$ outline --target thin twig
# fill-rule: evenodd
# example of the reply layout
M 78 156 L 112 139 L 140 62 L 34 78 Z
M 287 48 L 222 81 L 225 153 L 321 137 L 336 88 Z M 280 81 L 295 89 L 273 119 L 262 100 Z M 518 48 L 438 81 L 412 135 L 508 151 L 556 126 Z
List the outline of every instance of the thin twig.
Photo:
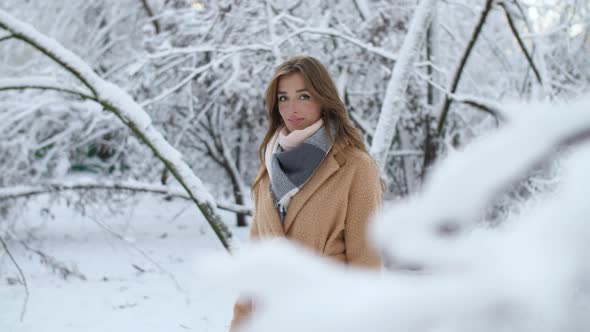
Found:
M 157 35 L 158 34 L 160 33 L 160 26 L 158 21 L 154 16 L 153 12 L 147 0 L 142 0 L 142 3 L 145 10 L 148 16 L 152 20 L 152 24 L 153 24 Z
M 23 286 L 25 290 L 25 298 L 21 311 L 20 317 L 20 321 L 23 322 L 24 317 L 29 299 L 30 293 L 29 294 L 28 284 L 24 274 L 21 268 L 13 256 L 4 240 L 0 236 L 0 242 L 2 245 L 5 251 L 12 262 L 17 269 L 22 280 Z
M 14 38 L 14 35 L 11 34 L 0 38 L 0 42 Z
M 470 105 L 491 115 L 495 118 L 496 124 L 500 124 L 498 123 L 505 120 L 504 112 L 500 109 L 497 106 L 494 102 L 485 99 L 472 96 L 453 94 L 448 91 L 438 84 L 434 82 L 430 79 L 424 75 L 417 73 L 417 77 L 421 78 L 429 84 L 429 86 L 443 94 L 448 98 L 452 99 L 452 101 Z
M 0 91 L 15 90 L 23 90 L 30 89 L 45 90 L 56 91 L 75 95 L 83 99 L 87 99 L 101 103 L 95 97 L 86 94 L 75 90 L 64 88 L 52 86 L 36 84 L 32 84 L 30 85 L 24 85 L 4 86 L 0 87 Z
M 524 54 L 529 64 L 534 72 L 537 79 L 540 84 L 543 84 L 541 77 L 537 68 L 533 60 L 517 30 L 512 18 L 510 15 L 508 10 L 504 2 L 500 2 L 498 6 L 502 7 L 504 11 L 511 30 L 517 41 L 520 48 Z
M 354 0 L 353 2 L 355 7 L 359 13 L 359 17 L 360 16 L 362 21 L 366 21 L 366 19 L 367 19 L 363 13 L 363 11 L 361 7 L 361 4 L 359 4 L 359 0 Z
M 472 99 L 474 100 L 467 99 L 463 99 L 465 100 L 460 100 L 463 103 L 474 107 L 478 109 L 487 113 L 493 117 L 495 121 L 497 126 L 500 124 L 500 121 L 504 121 L 505 119 L 502 115 L 498 110 L 483 103 L 478 100 Z M 454 99 L 458 101 L 460 101 L 458 99 Z
M 44 252 L 39 249 L 32 247 L 23 240 L 20 240 L 21 245 L 26 249 L 34 253 L 40 257 L 41 263 L 46 264 L 51 267 L 52 271 L 58 274 L 65 280 L 71 276 L 76 277 L 83 281 L 87 280 L 86 276 L 77 270 L 76 265 L 72 268 L 69 267 L 64 263 L 60 261 L 54 257 Z
M 470 40 L 465 50 L 455 74 L 450 91 L 451 94 L 455 93 L 468 59 L 477 41 L 487 17 L 491 11 L 493 0 L 487 0 L 478 22 L 473 32 Z M 438 136 L 441 135 L 452 101 L 452 99 L 447 96 L 444 101 L 438 122 L 437 129 Z

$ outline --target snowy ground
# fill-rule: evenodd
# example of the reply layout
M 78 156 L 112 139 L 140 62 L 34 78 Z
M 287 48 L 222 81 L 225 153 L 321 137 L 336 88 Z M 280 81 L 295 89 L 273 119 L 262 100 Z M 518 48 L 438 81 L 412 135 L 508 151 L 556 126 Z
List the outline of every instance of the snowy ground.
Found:
M 40 250 L 77 271 L 87 279 L 71 276 L 66 280 L 41 261 L 40 257 L 14 241 L 7 242 L 27 277 L 30 296 L 23 322 L 19 318 L 25 294 L 23 286 L 9 281 L 18 278 L 18 273 L 2 250 L 0 257 L 0 331 L 5 332 L 131 331 L 212 331 L 216 332 L 227 331 L 234 299 L 225 292 L 221 295 L 198 280 L 194 267 L 195 256 L 205 251 L 223 251 L 221 246 L 197 210 L 186 201 L 176 200 L 168 202 L 157 196 L 144 195 L 121 216 L 102 221 L 101 227 L 91 218 L 82 216 L 63 204 L 52 210 L 54 219 L 40 218 L 41 203 L 32 204 L 27 210 L 27 214 L 17 220 L 14 234 L 21 239 L 27 238 L 27 228 L 34 237 L 27 242 L 31 248 Z M 231 228 L 235 235 L 243 239 L 247 236 L 247 230 Z M 232 214 L 227 212 L 224 217 L 229 225 L 236 224 Z

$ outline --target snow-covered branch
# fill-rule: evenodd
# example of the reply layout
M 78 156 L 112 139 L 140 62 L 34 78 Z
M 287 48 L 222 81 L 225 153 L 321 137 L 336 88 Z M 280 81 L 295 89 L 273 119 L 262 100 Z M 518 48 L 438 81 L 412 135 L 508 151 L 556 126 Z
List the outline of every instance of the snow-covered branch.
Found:
M 164 91 L 157 96 L 148 100 L 142 102 L 140 106 L 144 107 L 162 100 L 173 93 L 177 91 L 185 86 L 197 76 L 212 67 L 217 65 L 233 55 L 233 53 L 230 53 L 211 61 L 207 64 L 191 70 L 191 73 L 187 75 L 178 83 L 174 86 Z
M 408 86 L 409 78 L 414 67 L 413 64 L 419 52 L 436 7 L 436 1 L 432 0 L 421 0 L 415 12 L 411 22 L 409 30 L 404 40 L 399 57 L 394 66 L 393 73 L 388 84 L 379 118 L 370 150 L 370 152 L 373 156 L 382 170 L 384 169 L 387 163 L 386 156 L 396 132 L 396 125 L 401 113 L 405 108 L 405 100 L 404 96 Z
M 82 98 L 97 101 L 96 97 L 90 95 L 83 91 L 73 88 L 61 87 L 59 82 L 42 77 L 31 77 L 27 78 L 8 78 L 0 79 L 0 91 L 7 90 L 23 90 L 28 89 L 51 90 L 75 95 Z
M 133 99 L 129 94 L 113 84 L 102 79 L 79 57 L 65 48 L 56 41 L 40 33 L 31 26 L 16 19 L 4 11 L 0 9 L 0 27 L 7 30 L 17 38 L 29 44 L 43 53 L 74 75 L 90 90 L 100 104 L 120 118 L 123 123 L 128 126 L 137 137 L 146 144 L 165 165 L 179 182 L 203 214 L 226 249 L 231 250 L 232 246 L 232 234 L 222 220 L 217 212 L 216 204 L 212 196 L 205 188 L 202 182 L 192 171 L 178 151 L 168 143 L 160 133 L 154 127 L 148 114 Z
M 24 198 L 44 194 L 67 191 L 107 190 L 137 192 L 159 194 L 167 197 L 178 198 L 185 200 L 191 200 L 190 196 L 180 187 L 172 187 L 164 185 L 131 181 L 122 181 L 118 182 L 112 181 L 97 181 L 83 180 L 74 182 L 49 182 L 42 185 L 30 186 L 19 186 L 6 188 L 0 188 L 0 200 Z M 252 209 L 248 207 L 232 203 L 217 201 L 217 208 L 247 215 L 252 215 Z
M 369 44 L 358 39 L 351 37 L 340 32 L 336 30 L 327 28 L 317 28 L 305 27 L 296 30 L 285 36 L 281 38 L 276 41 L 276 45 L 280 46 L 290 40 L 294 37 L 298 35 L 308 33 L 312 34 L 325 35 L 331 36 L 343 39 L 370 52 L 374 53 L 383 57 L 390 60 L 394 61 L 398 59 L 398 55 L 392 53 L 382 48 L 376 47 Z
M 437 167 L 431 177 L 426 179 L 422 193 L 406 203 L 388 211 L 381 220 L 397 220 L 396 224 L 379 223 L 374 235 L 381 246 L 390 246 L 388 250 L 398 260 L 402 260 L 410 246 L 411 238 L 394 232 L 407 223 L 417 223 L 431 230 L 433 235 L 444 233 L 452 237 L 473 226 L 480 219 L 487 204 L 512 185 L 526 175 L 528 171 L 554 157 L 557 152 L 588 140 L 590 136 L 590 114 L 586 111 L 590 106 L 590 96 L 569 104 L 556 105 L 532 104 L 528 105 L 516 104 L 503 106 L 511 111 L 506 124 L 491 136 L 482 138 L 468 146 L 465 150 L 452 154 Z M 426 251 L 419 250 L 420 254 L 432 255 L 434 251 Z M 421 261 L 423 257 L 412 257 L 407 259 Z M 448 188 L 453 188 L 451 195 Z M 412 246 L 412 250 L 418 249 Z

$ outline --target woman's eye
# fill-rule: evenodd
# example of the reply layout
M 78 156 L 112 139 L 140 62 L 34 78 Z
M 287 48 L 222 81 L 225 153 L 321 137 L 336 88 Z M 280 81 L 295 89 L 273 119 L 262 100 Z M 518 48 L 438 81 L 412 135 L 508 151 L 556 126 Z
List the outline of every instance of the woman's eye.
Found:
M 280 96 L 278 96 L 278 101 L 285 101 L 287 100 L 286 96 L 282 95 Z
M 301 94 L 300 99 L 305 100 L 309 100 L 310 98 L 310 96 L 305 94 L 303 95 L 302 96 Z

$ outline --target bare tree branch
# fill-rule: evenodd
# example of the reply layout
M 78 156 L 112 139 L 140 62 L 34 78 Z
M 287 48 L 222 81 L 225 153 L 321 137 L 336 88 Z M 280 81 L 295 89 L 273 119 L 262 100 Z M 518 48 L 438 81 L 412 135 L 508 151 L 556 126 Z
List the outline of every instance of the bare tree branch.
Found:
M 427 82 L 429 87 L 435 90 L 456 102 L 463 103 L 472 106 L 489 114 L 493 116 L 497 123 L 505 120 L 505 114 L 501 107 L 494 101 L 487 99 L 475 96 L 459 94 L 454 94 L 449 92 L 445 88 L 434 82 L 426 76 L 418 73 L 417 76 L 423 79 Z
M 503 9 L 511 30 L 513 34 L 517 41 L 520 48 L 524 54 L 529 64 L 534 72 L 537 79 L 540 84 L 543 84 L 540 74 L 533 60 L 517 30 L 512 18 L 510 15 L 508 10 L 504 2 L 499 2 L 499 4 Z
M 469 105 L 490 115 L 495 119 L 497 126 L 501 122 L 505 121 L 506 119 L 501 109 L 491 101 L 480 98 L 473 96 L 468 96 L 453 94 L 454 95 L 449 95 L 452 100 L 463 103 Z
M 486 20 L 492 8 L 493 0 L 486 0 L 485 6 L 481 14 L 478 22 L 473 32 L 469 42 L 466 48 L 453 78 L 450 93 L 452 94 L 456 92 L 460 80 L 469 57 L 477 41 Z M 437 127 L 437 132 L 440 137 L 452 102 L 452 99 L 447 96 L 441 108 L 440 114 Z
M 235 203 L 239 205 L 244 204 L 248 190 L 246 186 L 234 159 L 231 155 L 231 150 L 224 138 L 221 127 L 223 122 L 222 113 L 218 108 L 212 114 L 208 114 L 205 118 L 206 124 L 201 123 L 201 128 L 208 133 L 208 136 L 204 135 L 197 130 L 193 130 L 195 136 L 205 145 L 208 155 L 219 165 L 226 171 L 232 184 L 234 195 Z M 247 226 L 244 214 L 238 212 L 237 219 L 237 226 Z
M 161 30 L 160 31 L 160 26 L 158 21 L 154 16 L 153 12 L 147 0 L 142 0 L 142 3 L 147 15 L 151 19 L 152 23 L 154 26 L 156 34 L 159 34 Z

